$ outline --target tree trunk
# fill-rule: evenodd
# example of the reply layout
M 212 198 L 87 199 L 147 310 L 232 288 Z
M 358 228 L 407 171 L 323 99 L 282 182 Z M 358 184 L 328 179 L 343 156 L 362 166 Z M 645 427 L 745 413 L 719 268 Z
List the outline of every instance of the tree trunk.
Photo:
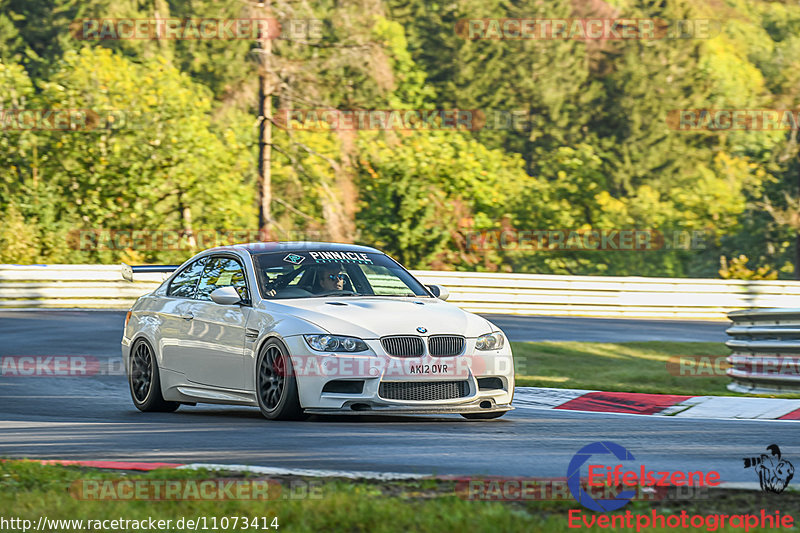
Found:
M 190 207 L 184 203 L 183 192 L 178 192 L 178 208 L 181 218 L 182 232 L 182 236 L 186 238 L 188 245 L 192 250 L 196 248 L 197 244 L 192 227 L 192 216 Z
M 794 265 L 794 276 L 795 280 L 800 280 L 800 230 L 795 236 L 795 242 Z M 797 174 L 798 196 L 800 198 L 800 154 L 798 154 Z
M 794 280 L 800 280 L 800 232 L 795 237 L 795 242 L 794 265 Z
M 260 37 L 261 68 L 259 79 L 259 110 L 260 118 L 259 155 L 259 195 L 260 199 L 259 218 L 260 239 L 265 241 L 272 239 L 272 228 L 273 222 L 271 210 L 272 193 L 271 184 L 271 153 L 272 131 L 272 111 L 271 62 L 272 45 L 270 31 L 265 31 Z M 265 0 L 266 19 L 270 17 L 270 1 Z

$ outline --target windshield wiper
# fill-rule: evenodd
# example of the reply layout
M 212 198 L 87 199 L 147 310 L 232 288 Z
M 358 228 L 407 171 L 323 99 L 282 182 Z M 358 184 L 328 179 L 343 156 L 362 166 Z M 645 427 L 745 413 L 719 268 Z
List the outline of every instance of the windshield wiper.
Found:
M 335 297 L 350 296 L 360 296 L 359 294 L 351 291 L 345 291 L 345 292 L 326 294 L 317 295 L 311 296 L 314 298 Z

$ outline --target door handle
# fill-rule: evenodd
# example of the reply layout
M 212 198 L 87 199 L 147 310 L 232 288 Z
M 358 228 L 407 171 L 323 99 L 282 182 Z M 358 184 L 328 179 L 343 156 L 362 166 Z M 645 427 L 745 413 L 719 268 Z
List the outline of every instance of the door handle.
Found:
M 190 312 L 182 315 L 180 317 L 186 320 L 192 320 L 194 317 L 193 313 Z

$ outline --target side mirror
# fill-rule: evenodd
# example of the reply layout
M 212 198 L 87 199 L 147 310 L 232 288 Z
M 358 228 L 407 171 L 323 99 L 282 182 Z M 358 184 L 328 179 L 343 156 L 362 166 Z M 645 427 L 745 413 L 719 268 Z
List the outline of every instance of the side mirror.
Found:
M 427 288 L 432 292 L 434 296 L 442 300 L 448 300 L 450 293 L 446 288 L 442 286 L 433 284 L 434 285 L 427 285 Z
M 211 300 L 220 305 L 233 305 L 241 302 L 241 298 L 236 289 L 232 286 L 224 286 L 216 289 L 210 293 Z

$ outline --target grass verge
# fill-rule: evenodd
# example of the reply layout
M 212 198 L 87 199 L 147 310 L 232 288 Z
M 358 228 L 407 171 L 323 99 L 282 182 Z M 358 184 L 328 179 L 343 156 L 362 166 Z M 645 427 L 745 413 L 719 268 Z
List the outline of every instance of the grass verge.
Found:
M 723 343 L 705 342 L 672 342 L 653 341 L 617 343 L 568 342 L 511 342 L 515 360 L 517 386 L 589 389 L 608 391 L 654 393 L 688 395 L 743 396 L 729 391 L 725 387 L 732 381 L 724 373 L 725 365 L 724 360 L 731 352 Z M 668 363 L 680 356 L 696 357 L 697 365 Z M 800 394 L 781 398 L 791 397 L 800 398 Z
M 172 520 L 173 526 L 160 531 L 184 531 L 191 528 L 174 526 L 180 518 L 197 520 L 205 517 L 207 530 L 234 531 L 232 517 L 258 518 L 258 528 L 243 528 L 240 521 L 236 531 L 266 531 L 301 532 L 334 531 L 360 532 L 535 531 L 559 532 L 568 530 L 569 512 L 583 508 L 573 501 L 472 501 L 456 493 L 456 482 L 451 480 L 395 481 L 369 481 L 317 480 L 306 478 L 280 478 L 283 496 L 273 501 L 159 501 L 113 500 L 88 501 L 75 498 L 73 490 L 77 482 L 121 480 L 149 481 L 160 480 L 200 480 L 223 476 L 228 479 L 235 475 L 198 471 L 160 470 L 147 473 L 105 471 L 75 467 L 45 466 L 32 462 L 7 461 L 0 464 L 0 519 L 21 518 L 37 524 L 41 516 L 51 520 L 136 520 L 149 519 Z M 676 514 L 682 511 L 693 514 L 707 515 L 711 513 L 738 514 L 780 511 L 800 518 L 800 494 L 793 492 L 774 494 L 718 490 L 710 492 L 701 500 L 633 501 L 618 512 Z M 297 483 L 314 484 L 314 498 L 307 497 L 296 489 Z M 583 509 L 580 513 L 588 520 L 601 515 Z M 59 531 L 87 531 L 83 528 L 59 527 Z M 222 517 L 229 517 L 228 528 L 222 528 Z M 716 531 L 738 531 L 726 526 Z M 212 517 L 216 518 L 218 528 L 212 528 Z M 117 526 L 116 531 L 137 530 Z M 275 516 L 279 529 L 272 527 Z M 596 532 L 602 529 L 581 527 Z M 196 530 L 204 531 L 202 524 Z

